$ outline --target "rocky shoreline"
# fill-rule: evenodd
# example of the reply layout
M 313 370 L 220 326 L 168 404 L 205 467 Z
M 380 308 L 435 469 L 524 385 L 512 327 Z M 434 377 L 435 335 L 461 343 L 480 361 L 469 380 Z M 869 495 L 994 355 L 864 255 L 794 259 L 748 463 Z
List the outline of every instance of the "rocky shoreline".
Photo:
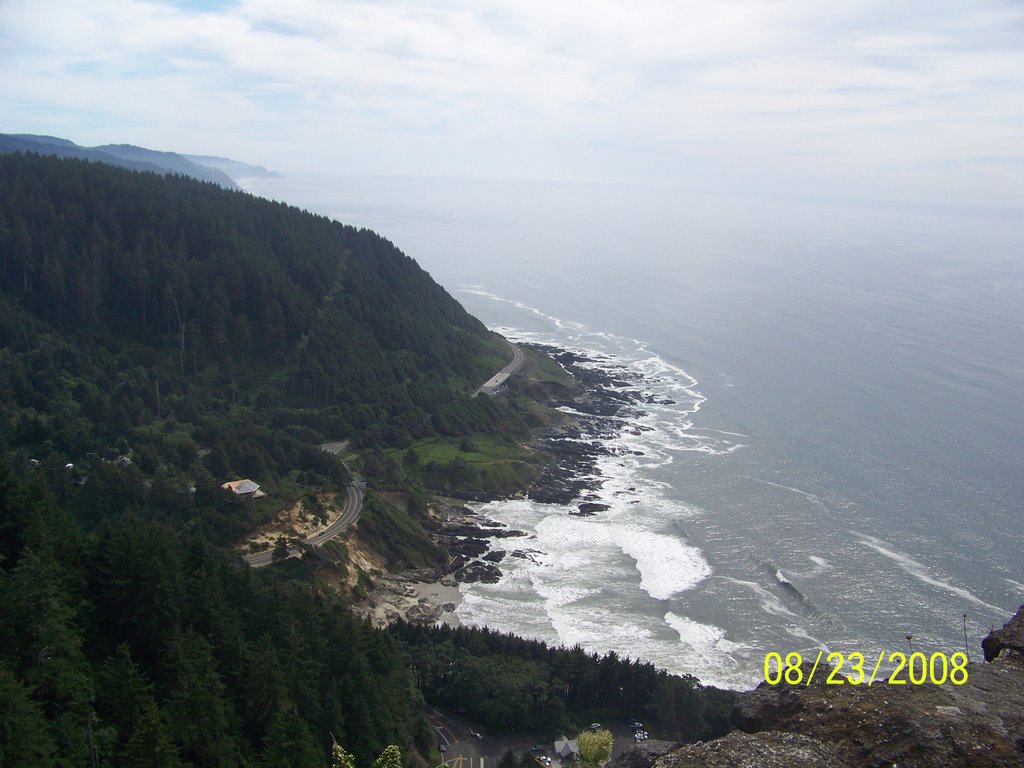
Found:
M 455 611 L 462 599 L 458 584 L 475 582 L 496 583 L 502 575 L 497 565 L 508 557 L 532 559 L 537 552 L 519 544 L 515 540 L 528 535 L 482 516 L 465 506 L 453 505 L 436 498 L 430 508 L 440 526 L 433 538 L 453 555 L 445 568 L 419 569 L 374 577 L 374 586 L 367 598 L 352 606 L 357 614 L 371 621 L 374 626 L 383 627 L 400 618 L 411 623 L 460 625 Z
M 626 428 L 626 420 L 644 416 L 643 405 L 655 402 L 671 404 L 669 400 L 655 401 L 653 396 L 643 391 L 643 377 L 636 372 L 604 366 L 607 360 L 548 345 L 529 345 L 534 349 L 551 357 L 572 377 L 578 388 L 575 396 L 549 399 L 544 405 L 561 411 L 571 418 L 567 423 L 544 431 L 536 436 L 533 446 L 554 458 L 546 464 L 529 490 L 528 497 L 536 502 L 566 505 L 577 503 L 578 515 L 589 516 L 608 508 L 598 502 L 594 494 L 603 483 L 596 470 L 599 458 L 615 453 L 607 444 Z M 642 430 L 642 426 L 634 425 L 629 429 Z
M 608 361 L 550 345 L 524 345 L 553 358 L 572 377 L 575 387 L 548 398 L 543 404 L 568 416 L 566 422 L 537 432 L 530 446 L 550 457 L 525 495 L 535 502 L 577 507 L 567 514 L 592 517 L 609 508 L 595 495 L 603 483 L 598 472 L 598 460 L 614 453 L 608 444 L 626 428 L 626 420 L 643 416 L 643 406 L 654 399 L 642 389 L 643 377 L 637 373 L 604 365 Z M 476 582 L 495 583 L 503 576 L 499 566 L 507 558 L 533 559 L 538 553 L 517 540 L 528 535 L 482 516 L 469 508 L 435 499 L 431 506 L 438 528 L 433 537 L 453 555 L 445 569 L 411 571 L 377 578 L 369 597 L 355 606 L 356 612 L 381 627 L 400 618 L 415 623 L 458 625 L 455 610 L 462 599 L 457 585 Z M 635 424 L 630 429 L 643 429 Z

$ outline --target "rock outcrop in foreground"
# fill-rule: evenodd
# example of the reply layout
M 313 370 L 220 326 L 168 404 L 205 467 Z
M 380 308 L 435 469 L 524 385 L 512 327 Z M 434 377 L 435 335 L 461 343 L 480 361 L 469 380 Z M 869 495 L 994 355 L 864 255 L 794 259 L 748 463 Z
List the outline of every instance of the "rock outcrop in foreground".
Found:
M 833 768 L 971 768 L 1024 766 L 1024 605 L 1003 629 L 992 632 L 983 643 L 988 661 L 968 664 L 968 681 L 962 685 L 891 685 L 877 682 L 870 687 L 862 686 L 814 684 L 810 687 L 770 686 L 764 683 L 752 692 L 740 694 L 732 718 L 738 730 L 718 740 L 683 746 L 649 762 L 633 759 L 628 768 L 703 768 L 757 766 L 761 768 L 807 768 L 822 766 Z
M 1024 655 L 1024 606 L 1022 606 L 1014 617 L 1001 629 L 992 631 L 982 642 L 982 646 L 986 661 L 993 661 L 1005 651 L 1015 652 L 1019 655 Z

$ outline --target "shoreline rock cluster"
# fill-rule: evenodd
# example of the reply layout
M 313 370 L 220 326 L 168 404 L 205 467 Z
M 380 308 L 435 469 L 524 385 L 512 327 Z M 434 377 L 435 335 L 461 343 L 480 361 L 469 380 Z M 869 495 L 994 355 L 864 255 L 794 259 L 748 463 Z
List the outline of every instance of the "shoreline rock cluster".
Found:
M 641 391 L 642 375 L 605 366 L 603 360 L 549 345 L 529 345 L 534 349 L 553 358 L 574 380 L 577 389 L 573 395 L 550 398 L 544 405 L 571 415 L 570 421 L 539 432 L 531 445 L 552 458 L 542 468 L 526 494 L 532 501 L 569 506 L 575 504 L 577 509 L 568 514 L 579 516 L 593 516 L 610 508 L 595 495 L 603 483 L 596 464 L 601 457 L 613 455 L 608 443 L 622 432 L 623 418 L 644 416 L 641 406 L 652 398 Z M 500 563 L 508 556 L 531 559 L 538 552 L 523 548 L 496 548 L 495 540 L 526 536 L 523 532 L 508 529 L 504 524 L 489 520 L 464 507 L 450 508 L 436 540 L 454 555 L 448 569 L 458 582 L 496 583 L 501 577 Z
M 530 345 L 534 349 L 555 359 L 573 378 L 580 394 L 576 396 L 549 399 L 544 405 L 572 415 L 569 422 L 541 432 L 534 441 L 533 446 L 554 458 L 542 468 L 529 491 L 529 498 L 537 502 L 567 505 L 577 502 L 579 516 L 590 516 L 609 508 L 597 500 L 595 493 L 603 484 L 597 473 L 597 460 L 613 453 L 607 444 L 623 431 L 623 417 L 644 417 L 643 405 L 652 401 L 652 396 L 641 392 L 642 376 L 638 373 L 602 366 L 607 361 L 549 345 Z
M 576 391 L 570 396 L 563 391 L 543 404 L 571 416 L 565 423 L 543 430 L 533 438 L 532 446 L 551 457 L 541 468 L 527 495 L 536 502 L 578 507 L 571 515 L 592 516 L 610 508 L 595 496 L 603 482 L 598 475 L 597 465 L 599 458 L 613 454 L 607 443 L 621 433 L 624 416 L 643 417 L 642 404 L 650 399 L 640 389 L 642 377 L 635 373 L 603 366 L 603 360 L 549 345 L 528 345 L 556 360 L 573 378 Z M 499 564 L 510 558 L 533 559 L 539 552 L 514 541 L 528 535 L 487 518 L 466 507 L 434 501 L 439 527 L 433 538 L 453 555 L 446 568 L 433 571 L 414 571 L 376 578 L 374 591 L 356 609 L 376 623 L 389 623 L 400 617 L 410 621 L 428 623 L 443 621 L 458 623 L 453 611 L 462 598 L 446 592 L 444 603 L 431 602 L 426 584 L 457 589 L 458 583 L 495 583 L 503 576 Z

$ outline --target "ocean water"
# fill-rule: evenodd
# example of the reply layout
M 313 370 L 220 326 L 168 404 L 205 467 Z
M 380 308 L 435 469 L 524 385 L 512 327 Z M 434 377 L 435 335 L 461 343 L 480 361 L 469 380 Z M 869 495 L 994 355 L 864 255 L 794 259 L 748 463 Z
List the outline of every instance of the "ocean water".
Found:
M 326 177 L 249 181 L 251 191 L 378 231 L 412 256 L 476 316 L 514 340 L 545 343 L 583 351 L 599 366 L 630 372 L 658 402 L 626 416 L 597 470 L 597 498 L 611 508 L 589 519 L 569 515 L 570 508 L 518 500 L 481 505 L 481 512 L 529 533 L 530 559 L 505 558 L 501 582 L 465 586 L 459 619 L 545 640 L 640 658 L 715 685 L 744 689 L 761 681 L 766 652 L 858 651 L 873 659 L 882 651 L 915 649 L 951 653 L 967 646 L 976 657 L 980 638 L 1024 603 L 1024 222 L 1019 212 L 939 209 L 817 199 L 784 202 L 746 195 L 579 184 Z

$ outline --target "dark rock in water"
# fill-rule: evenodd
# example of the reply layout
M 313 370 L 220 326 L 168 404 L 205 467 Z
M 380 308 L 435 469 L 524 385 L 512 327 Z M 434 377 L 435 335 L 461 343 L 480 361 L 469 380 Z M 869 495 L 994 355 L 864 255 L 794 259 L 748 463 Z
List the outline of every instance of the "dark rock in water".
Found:
M 574 511 L 569 513 L 569 515 L 578 517 L 583 518 L 587 518 L 596 516 L 594 512 L 580 511 Z
M 529 496 L 532 500 L 543 503 L 567 504 L 595 489 L 596 462 L 598 458 L 607 454 L 607 448 L 598 440 L 583 442 L 580 434 L 567 434 L 563 431 L 539 436 L 536 446 L 555 459 L 542 467 L 529 491 Z
M 452 555 L 478 556 L 484 554 L 488 549 L 488 543 L 484 540 L 473 538 L 467 538 L 441 535 L 437 537 L 438 542 L 442 544 Z
M 498 538 L 521 537 L 528 535 L 521 531 L 509 529 L 503 526 L 499 522 L 498 527 L 488 526 L 488 527 L 463 524 L 449 524 L 444 527 L 444 532 L 446 535 L 472 538 Z
M 534 555 L 542 554 L 541 552 L 534 550 L 516 550 L 511 553 L 512 557 L 529 560 L 532 562 L 536 562 Z
M 855 764 L 848 761 L 839 749 L 818 739 L 800 734 L 768 731 L 755 734 L 733 732 L 717 740 L 687 745 L 668 754 L 656 763 L 657 768 L 854 768 Z
M 1004 651 L 1011 651 L 1020 654 L 1024 654 L 1024 605 L 1022 605 L 1012 619 L 1002 628 L 991 632 L 981 641 L 986 661 L 993 661 Z
M 490 552 L 483 556 L 483 559 L 490 562 L 498 563 L 502 561 L 506 556 L 507 552 L 502 550 Z
M 496 583 L 501 577 L 501 571 L 495 566 L 478 561 L 474 561 L 454 573 L 455 578 L 459 581 L 467 583 L 483 582 L 484 583 Z
M 604 503 L 584 502 L 578 505 L 579 512 L 583 514 L 592 515 L 596 513 L 608 510 L 610 506 Z

